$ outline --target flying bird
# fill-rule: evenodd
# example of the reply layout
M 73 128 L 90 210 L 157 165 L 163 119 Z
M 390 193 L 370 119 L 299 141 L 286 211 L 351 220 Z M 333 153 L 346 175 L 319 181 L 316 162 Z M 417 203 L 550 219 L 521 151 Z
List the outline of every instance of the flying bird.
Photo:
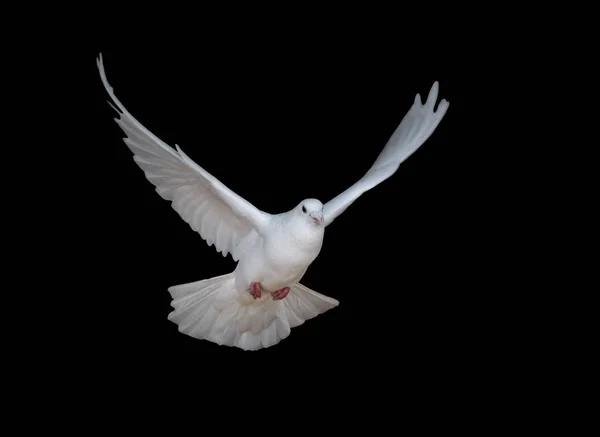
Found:
M 187 156 L 177 144 L 172 148 L 153 134 L 133 117 L 119 101 L 107 79 L 100 53 L 97 64 L 102 82 L 112 101 L 111 106 L 119 114 L 115 120 L 126 135 L 123 139 L 133 154 L 134 160 L 162 198 L 170 202 L 173 208 L 190 227 L 225 257 L 229 254 L 238 263 L 232 273 L 169 287 L 173 310 L 167 318 L 177 324 L 179 332 L 221 345 L 253 350 L 271 347 L 290 335 L 291 329 L 337 306 L 338 301 L 308 288 L 300 283 L 307 269 L 320 253 L 326 228 L 360 196 L 393 175 L 401 164 L 430 137 L 446 113 L 450 103 L 442 99 L 434 112 L 438 94 L 438 82 L 434 82 L 424 105 L 418 93 L 413 104 L 369 170 L 355 183 L 325 204 L 315 198 L 304 199 L 288 212 L 273 214 L 262 211 L 233 191 Z

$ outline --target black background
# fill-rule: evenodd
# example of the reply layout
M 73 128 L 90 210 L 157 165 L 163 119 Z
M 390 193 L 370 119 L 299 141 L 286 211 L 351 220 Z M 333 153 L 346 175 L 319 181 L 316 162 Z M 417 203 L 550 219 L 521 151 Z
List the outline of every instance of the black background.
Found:
M 568 309 L 546 310 L 548 300 L 560 306 L 577 287 L 557 283 L 560 272 L 537 253 L 556 244 L 555 233 L 570 226 L 549 224 L 563 209 L 552 199 L 552 213 L 539 217 L 532 215 L 549 189 L 539 170 L 549 170 L 556 185 L 565 183 L 564 166 L 542 162 L 557 139 L 541 140 L 540 134 L 558 132 L 543 112 L 580 115 L 552 100 L 569 84 L 569 95 L 592 83 L 567 81 L 562 69 L 582 72 L 571 60 L 582 57 L 557 22 L 507 5 L 481 7 L 427 4 L 417 13 L 404 3 L 379 8 L 358 4 L 280 7 L 221 3 L 221 12 L 197 3 L 188 8 L 163 3 L 130 9 L 99 4 L 61 7 L 54 4 L 28 6 L 27 21 L 4 41 L 19 57 L 3 66 L 23 81 L 4 81 L 5 91 L 18 93 L 20 106 L 4 105 L 13 117 L 5 119 L 5 131 L 19 136 L 3 149 L 18 156 L 5 160 L 5 169 L 17 173 L 4 187 L 8 209 L 20 199 L 34 211 L 4 213 L 28 226 L 22 235 L 4 227 L 27 271 L 18 271 L 16 288 L 6 287 L 5 315 L 17 319 L 5 333 L 20 349 L 4 361 L 20 366 L 21 374 L 8 374 L 29 416 L 18 425 L 49 422 L 31 419 L 31 407 L 37 404 L 64 428 L 82 413 L 100 413 L 85 428 L 109 424 L 118 411 L 127 419 L 144 399 L 159 407 L 155 416 L 142 408 L 133 425 L 154 424 L 161 418 L 205 432 L 208 425 L 239 423 L 262 432 L 276 428 L 267 422 L 281 414 L 291 428 L 313 429 L 322 420 L 339 427 L 364 419 L 375 433 L 377 425 L 453 426 L 510 426 L 511 417 L 532 417 L 539 398 L 554 392 L 556 375 L 578 374 L 554 368 L 564 354 L 555 343 L 580 336 L 566 333 Z M 171 309 L 167 287 L 233 271 L 235 264 L 206 245 L 154 190 L 126 148 L 95 66 L 100 51 L 115 93 L 136 118 L 171 146 L 177 143 L 197 162 L 239 194 L 267 212 L 285 211 L 307 196 L 327 201 L 363 176 L 414 101 L 416 92 L 425 97 L 434 81 L 440 82 L 440 97 L 451 102 L 448 112 L 430 139 L 390 178 L 363 195 L 327 229 L 323 250 L 302 281 L 308 287 L 339 300 L 341 305 L 297 328 L 277 346 L 251 353 L 187 337 L 166 319 Z M 219 423 L 206 413 L 210 407 L 220 408 L 229 419 Z M 543 149 L 531 163 L 524 160 L 533 145 Z M 566 160 L 565 141 L 549 155 Z M 61 395 L 78 408 L 64 408 Z M 297 410 L 289 404 L 298 400 L 305 405 Z M 517 175 L 524 170 L 529 187 Z M 7 13 L 8 25 L 19 18 Z M 343 402 L 355 411 L 337 409 Z M 539 354 L 548 344 L 552 354 Z M 562 251 L 567 258 L 578 251 Z
M 482 177 L 496 165 L 485 147 L 485 130 L 477 123 L 481 85 L 492 74 L 472 39 L 437 38 L 436 43 L 378 28 L 376 21 L 367 27 L 321 28 L 236 29 L 234 24 L 155 38 L 113 25 L 84 48 L 71 52 L 79 64 L 71 82 L 78 87 L 88 134 L 74 149 L 73 158 L 86 163 L 72 192 L 71 234 L 81 247 L 74 271 L 84 279 L 86 291 L 78 296 L 86 312 L 63 321 L 80 359 L 99 381 L 136 379 L 168 382 L 194 377 L 191 369 L 215 372 L 249 372 L 283 377 L 288 371 L 326 381 L 329 374 L 340 384 L 409 384 L 456 383 L 457 378 L 471 378 L 499 362 L 500 332 L 507 327 L 495 324 L 503 302 L 498 277 L 488 274 L 492 258 L 488 249 L 498 237 L 490 229 L 489 192 Z M 236 264 L 207 245 L 157 193 L 137 166 L 116 123 L 95 64 L 101 51 L 109 82 L 126 108 L 147 128 L 170 145 L 178 144 L 189 156 L 239 194 L 267 213 L 286 211 L 308 196 L 326 202 L 364 175 L 419 94 L 425 99 L 434 81 L 440 81 L 439 97 L 450 101 L 448 112 L 432 136 L 400 167 L 396 174 L 359 198 L 326 231 L 323 249 L 301 282 L 316 291 L 339 300 L 341 305 L 293 329 L 290 336 L 273 347 L 254 352 L 220 346 L 183 335 L 166 317 L 172 309 L 167 287 L 231 272 Z M 499 88 L 488 87 L 489 99 L 502 93 Z M 85 318 L 86 330 L 79 329 L 80 317 Z

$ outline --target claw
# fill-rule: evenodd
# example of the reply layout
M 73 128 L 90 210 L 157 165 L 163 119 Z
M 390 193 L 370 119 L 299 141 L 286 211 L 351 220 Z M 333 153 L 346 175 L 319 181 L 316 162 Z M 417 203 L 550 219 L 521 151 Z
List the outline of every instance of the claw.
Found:
M 288 294 L 290 290 L 290 288 L 289 287 L 285 287 L 285 288 L 278 290 L 272 293 L 273 300 L 279 300 L 285 298 Z
M 250 286 L 249 291 L 255 300 L 256 299 L 261 297 L 262 288 L 259 282 L 252 282 Z

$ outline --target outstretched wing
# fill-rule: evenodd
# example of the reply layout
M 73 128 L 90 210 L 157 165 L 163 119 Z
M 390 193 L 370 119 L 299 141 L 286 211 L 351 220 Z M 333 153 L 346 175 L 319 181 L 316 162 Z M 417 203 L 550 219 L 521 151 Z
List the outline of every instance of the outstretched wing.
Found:
M 430 90 L 427 100 L 423 106 L 419 93 L 416 95 L 414 104 L 405 116 L 368 172 L 358 181 L 346 190 L 325 204 L 323 210 L 325 227 L 342 213 L 361 195 L 393 175 L 397 170 L 400 164 L 419 148 L 432 134 L 447 111 L 449 104 L 446 100 L 442 99 L 438 106 L 437 111 L 433 111 L 438 95 L 438 82 L 435 82 Z
M 102 81 L 115 106 L 111 105 L 120 115 L 115 120 L 127 136 L 123 140 L 134 154 L 134 160 L 144 172 L 147 178 L 155 187 L 160 196 L 171 202 L 173 209 L 210 245 L 214 244 L 216 249 L 225 256 L 230 252 L 235 261 L 260 238 L 270 219 L 270 214 L 261 211 L 231 190 L 210 174 L 199 166 L 176 145 L 176 151 L 154 135 L 142 125 L 130 114 L 116 97 L 106 78 L 101 53 L 97 63 Z

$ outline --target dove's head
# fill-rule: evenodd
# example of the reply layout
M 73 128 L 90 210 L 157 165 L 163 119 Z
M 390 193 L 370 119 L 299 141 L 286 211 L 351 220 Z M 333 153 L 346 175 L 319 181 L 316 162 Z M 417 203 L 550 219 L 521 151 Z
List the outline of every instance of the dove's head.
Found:
M 323 204 L 319 200 L 315 199 L 304 199 L 296 208 L 296 213 L 301 215 L 305 217 L 312 224 L 318 226 L 323 226 Z

